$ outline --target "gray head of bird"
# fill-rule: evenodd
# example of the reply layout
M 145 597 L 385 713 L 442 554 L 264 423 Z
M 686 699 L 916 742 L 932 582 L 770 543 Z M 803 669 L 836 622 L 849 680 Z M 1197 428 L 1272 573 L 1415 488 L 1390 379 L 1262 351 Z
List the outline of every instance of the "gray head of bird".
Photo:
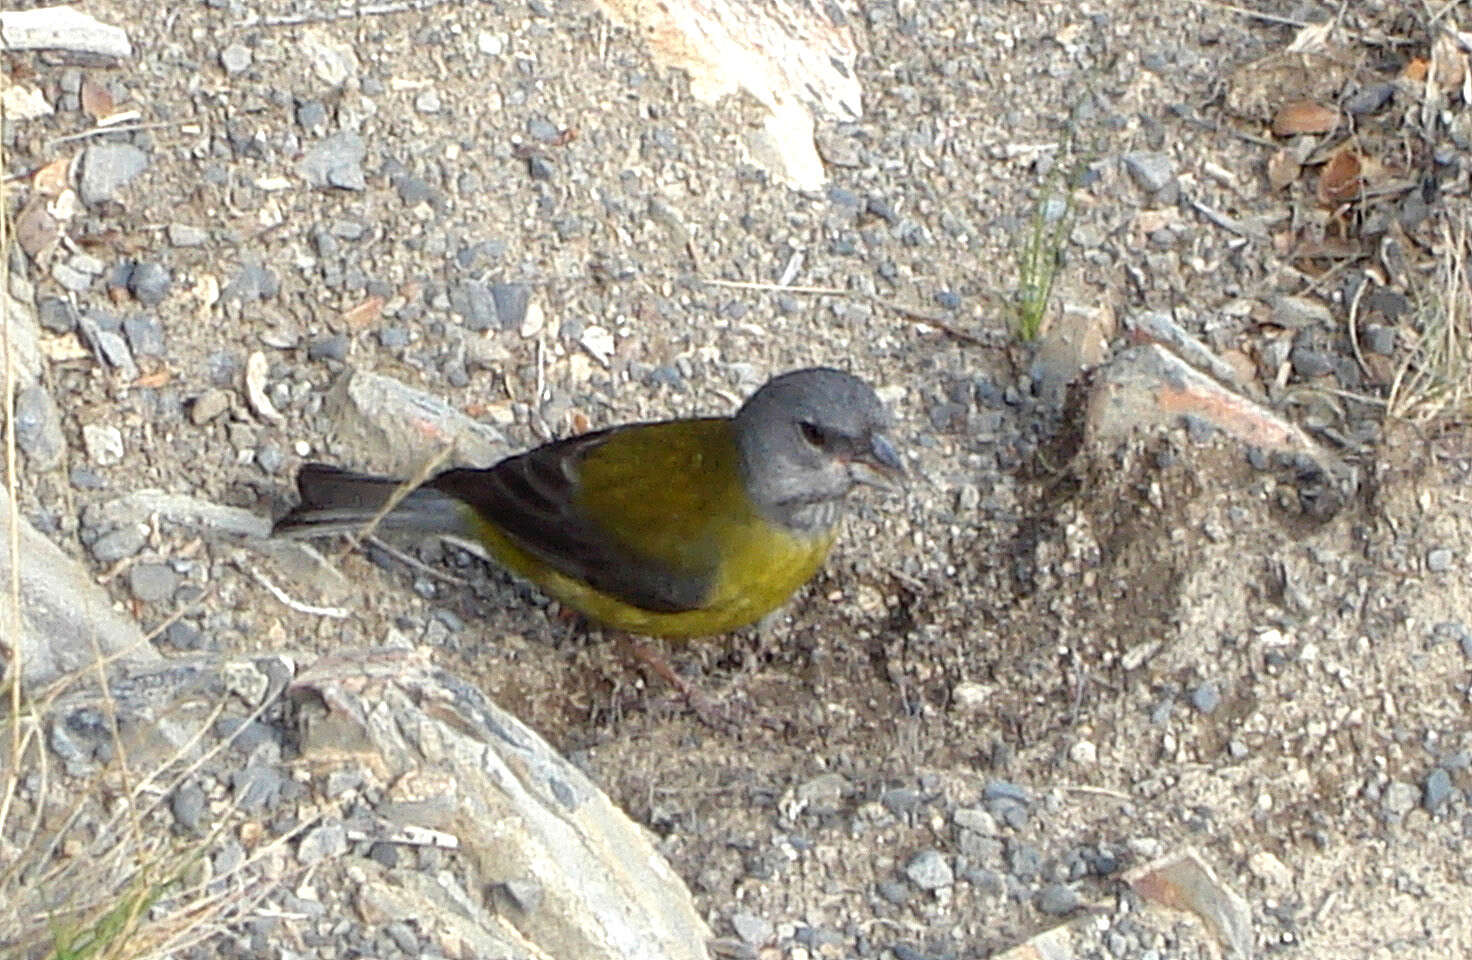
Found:
M 899 456 L 886 434 L 891 418 L 870 385 L 853 376 L 831 368 L 809 368 L 786 373 L 771 379 L 746 401 L 734 418 L 746 492 L 762 511 L 788 526 L 804 530 L 828 525 L 836 520 L 838 504 L 855 485 L 865 484 L 892 489 L 904 470 Z

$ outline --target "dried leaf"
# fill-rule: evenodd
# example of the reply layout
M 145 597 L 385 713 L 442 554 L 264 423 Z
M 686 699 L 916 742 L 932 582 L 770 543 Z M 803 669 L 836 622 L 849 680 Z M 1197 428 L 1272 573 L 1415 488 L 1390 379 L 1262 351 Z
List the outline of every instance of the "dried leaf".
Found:
M 1347 147 L 1336 152 L 1321 170 L 1317 190 L 1318 199 L 1321 205 L 1330 206 L 1348 201 L 1360 195 L 1365 185 L 1362 175 L 1362 159 L 1354 149 Z
M 1267 178 L 1274 189 L 1281 190 L 1295 182 L 1301 173 L 1301 165 L 1296 157 L 1290 150 L 1280 149 L 1270 156 L 1267 165 Z
M 1417 57 L 1408 62 L 1401 73 L 1401 79 L 1413 83 L 1420 83 L 1424 81 L 1428 73 L 1429 65 L 1425 59 Z
M 32 179 L 32 186 L 36 191 L 44 196 L 55 198 L 66 188 L 68 181 L 68 170 L 71 158 L 59 158 L 38 169 Z
M 1285 51 L 1290 54 L 1311 53 L 1317 53 L 1328 49 L 1329 45 L 1328 41 L 1333 29 L 1334 24 L 1332 20 L 1319 24 L 1312 24 L 1303 26 Z
M 112 95 L 102 86 L 94 81 L 89 76 L 82 80 L 80 95 L 81 103 L 84 111 L 95 120 L 99 120 L 113 113 L 115 109 L 115 104 Z
M 35 261 L 39 262 L 45 258 L 54 250 L 59 240 L 60 231 L 57 223 L 47 210 L 44 198 L 36 195 L 15 219 L 16 238 L 23 250 Z
M 1462 84 L 1467 71 L 1466 55 L 1461 50 L 1455 35 L 1449 32 L 1443 32 L 1434 42 L 1431 50 L 1432 76 L 1439 87 L 1448 91 L 1457 90 Z
M 375 295 L 368 298 L 343 313 L 340 319 L 349 329 L 359 330 L 378 320 L 381 316 L 385 301 L 384 297 Z
M 1339 111 L 1310 100 L 1298 100 L 1284 105 L 1278 111 L 1273 120 L 1272 127 L 1273 134 L 1282 137 L 1303 134 L 1328 133 L 1335 129 L 1340 121 Z
M 171 378 L 171 371 L 165 367 L 156 371 L 141 376 L 134 381 L 134 386 L 158 389 L 167 384 Z

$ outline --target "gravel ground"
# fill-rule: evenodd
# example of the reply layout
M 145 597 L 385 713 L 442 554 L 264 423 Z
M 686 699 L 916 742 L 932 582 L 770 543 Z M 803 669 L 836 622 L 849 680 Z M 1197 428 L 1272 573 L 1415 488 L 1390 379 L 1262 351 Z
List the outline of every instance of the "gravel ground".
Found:
M 1119 876 L 1153 857 L 1193 847 L 1249 902 L 1260 951 L 1320 958 L 1472 955 L 1470 667 L 1472 663 L 1472 450 L 1462 433 L 1385 421 L 1382 397 L 1409 346 L 1410 308 L 1431 242 L 1466 213 L 1468 106 L 1451 94 L 1436 134 L 1406 132 L 1419 107 L 1395 78 L 1432 43 L 1416 14 L 1389 2 L 1353 4 L 1348 39 L 1319 62 L 1284 55 L 1295 28 L 1207 3 L 866 3 L 854 11 L 865 116 L 823 132 L 831 186 L 815 196 L 788 191 L 743 154 L 753 103 L 698 104 L 681 74 L 661 75 L 638 39 L 580 2 L 482 2 L 341 19 L 325 7 L 209 1 L 142 18 L 129 3 L 89 3 L 93 16 L 128 28 L 137 55 L 119 66 L 14 56 L 11 74 L 43 90 L 56 115 L 5 125 L 9 174 L 75 158 L 80 205 L 48 249 L 12 257 L 12 293 L 36 301 L 45 373 L 18 401 L 25 515 L 96 570 L 146 627 L 193 603 L 159 642 L 167 650 L 326 650 L 407 637 L 543 733 L 651 831 L 738 956 L 977 958 L 1080 915 L 1078 956 L 1211 957 L 1213 937 L 1183 915 L 1147 909 Z M 420 546 L 417 557 L 463 580 L 453 584 L 374 550 L 341 558 L 343 620 L 288 610 L 250 572 L 265 560 L 229 538 L 88 526 L 86 509 L 147 486 L 268 514 L 286 502 L 303 459 L 403 470 L 402 449 L 365 449 L 337 430 L 329 390 L 346 369 L 371 370 L 425 391 L 495 428 L 508 451 L 579 430 L 640 418 L 727 411 L 773 372 L 816 362 L 863 374 L 895 408 L 916 479 L 908 493 L 861 503 L 826 571 L 764 630 L 670 650 L 673 663 L 745 719 L 736 732 L 705 729 L 596 634 L 457 550 Z M 1078 175 L 1055 311 L 1108 339 L 1136 312 L 1162 310 L 1239 372 L 1243 388 L 1301 422 L 1359 473 L 1361 493 L 1330 518 L 1307 511 L 1291 479 L 1222 439 L 1186 429 L 1075 457 L 1048 353 L 1013 344 L 1006 307 L 1038 200 Z M 1312 203 L 1323 143 L 1272 137 L 1268 124 L 1284 101 L 1356 100 L 1359 142 L 1412 186 L 1336 214 Z M 125 108 L 139 111 L 125 132 L 62 140 Z M 1273 17 L 1319 22 L 1335 11 L 1306 3 L 1265 5 Z M 1279 190 L 1264 173 L 1273 157 L 1307 168 Z M 797 262 L 790 291 L 706 282 L 774 284 Z

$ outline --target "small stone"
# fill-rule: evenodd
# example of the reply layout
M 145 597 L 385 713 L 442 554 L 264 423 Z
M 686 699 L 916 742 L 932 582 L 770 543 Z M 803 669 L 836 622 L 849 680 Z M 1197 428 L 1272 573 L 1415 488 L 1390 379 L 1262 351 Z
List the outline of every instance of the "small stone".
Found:
M 208 233 L 204 229 L 183 223 L 171 223 L 167 229 L 169 240 L 174 247 L 192 247 L 203 246 L 208 240 Z
M 91 275 L 77 270 L 68 264 L 58 260 L 52 263 L 51 270 L 51 277 L 64 289 L 77 293 L 85 292 L 90 286 L 95 278 Z
M 1396 328 L 1381 324 L 1369 324 L 1361 334 L 1361 339 L 1366 350 L 1371 353 L 1384 356 L 1388 356 L 1394 353 L 1396 341 Z
M 145 170 L 149 164 L 148 155 L 136 146 L 126 143 L 98 143 L 87 148 L 83 158 L 80 182 L 80 192 L 83 203 L 89 206 L 115 199 L 120 190 Z
M 319 100 L 312 99 L 299 103 L 296 110 L 297 123 L 308 133 L 318 137 L 325 134 L 329 118 L 327 107 Z
M 308 348 L 308 358 L 315 361 L 324 361 L 329 360 L 341 362 L 346 359 L 349 347 L 349 338 L 342 332 L 313 342 Z
M 486 285 L 475 281 L 467 281 L 452 289 L 449 296 L 451 309 L 463 318 L 466 329 L 476 332 L 482 332 L 498 327 L 498 312 L 493 293 Z
M 48 297 L 40 300 L 37 305 L 37 315 L 40 325 L 50 332 L 61 335 L 72 332 L 77 326 L 77 314 L 68 301 L 58 297 Z
M 123 320 L 122 326 L 125 339 L 134 355 L 153 356 L 162 356 L 165 351 L 162 328 L 154 317 L 142 314 L 133 314 Z
M 1174 163 L 1168 155 L 1161 153 L 1137 152 L 1125 155 L 1123 159 L 1127 170 L 1138 185 L 1147 192 L 1153 194 L 1158 193 L 1175 184 Z
M 931 891 L 952 885 L 954 877 L 951 867 L 937 850 L 925 850 L 913 856 L 904 868 L 905 876 L 921 889 Z
M 101 564 L 109 566 L 124 558 L 136 555 L 143 547 L 146 541 L 146 534 L 135 524 L 127 524 L 100 537 L 88 547 L 95 559 Z
M 202 788 L 195 783 L 191 782 L 179 786 L 170 797 L 170 809 L 177 825 L 183 830 L 193 834 L 199 834 L 206 803 L 206 797 Z
M 1423 792 L 1411 783 L 1395 781 L 1387 787 L 1382 798 L 1382 808 L 1392 818 L 1398 820 L 1413 809 L 1422 800 Z
M 244 45 L 239 43 L 231 43 L 222 50 L 219 57 L 222 66 L 228 74 L 234 75 L 242 73 L 251 66 L 253 58 L 252 51 Z
M 906 904 L 914 895 L 914 889 L 901 880 L 885 879 L 876 883 L 875 889 L 880 897 L 891 904 L 900 905 Z
M 130 589 L 136 598 L 145 603 L 162 603 L 171 599 L 179 582 L 179 576 L 168 565 L 155 563 L 136 563 L 128 571 Z
M 958 827 L 985 836 L 996 836 L 999 832 L 997 821 L 990 813 L 980 808 L 959 808 L 952 817 Z
M 342 823 L 328 823 L 309 831 L 303 835 L 298 847 L 297 860 L 305 866 L 333 857 L 339 856 L 347 850 L 347 839 L 345 827 Z
M 493 301 L 496 318 L 502 330 L 519 330 L 523 328 L 524 322 L 530 318 L 530 288 L 527 284 L 505 283 L 497 283 L 489 289 Z M 539 308 L 536 312 L 539 319 L 544 319 Z
M 1039 910 L 1046 914 L 1057 916 L 1071 913 L 1080 907 L 1081 899 L 1075 890 L 1065 884 L 1055 883 L 1042 888 L 1036 899 L 1036 904 Z
M 1200 713 L 1208 715 L 1215 711 L 1220 704 L 1222 698 L 1216 683 L 1212 682 L 1206 682 L 1193 689 L 1190 694 L 1191 703 Z
M 230 408 L 230 394 L 222 389 L 211 389 L 194 400 L 190 410 L 190 420 L 197 426 L 201 426 L 213 420 Z
M 1453 551 L 1447 548 L 1435 548 L 1428 552 L 1426 558 L 1427 569 L 1433 573 L 1444 573 L 1451 569 L 1454 558 Z
M 415 110 L 423 114 L 436 114 L 442 109 L 442 101 L 437 91 L 433 89 L 428 89 L 419 93 L 414 102 Z
M 166 298 L 169 292 L 172 280 L 169 271 L 159 263 L 145 261 L 134 266 L 129 275 L 128 288 L 135 298 L 145 306 L 156 306 Z
M 269 764 L 253 764 L 230 775 L 231 787 L 239 809 L 250 812 L 269 809 L 279 801 L 287 779 L 277 767 Z
M 81 465 L 72 467 L 69 473 L 69 480 L 75 488 L 85 490 L 94 490 L 103 489 L 106 485 L 104 478 L 91 469 Z
M 773 939 L 774 931 L 773 925 L 766 919 L 741 910 L 732 915 L 730 922 L 735 933 L 743 942 L 752 947 L 760 947 L 765 945 Z
M 1437 814 L 1453 793 L 1453 789 L 1450 775 L 1448 771 L 1440 766 L 1430 772 L 1425 781 L 1423 788 L 1422 806 L 1430 813 Z
M 87 424 L 82 428 L 83 440 L 89 459 L 98 466 L 108 466 L 118 464 L 124 457 L 124 446 L 121 431 L 115 426 L 107 424 Z
M 540 154 L 533 153 L 527 160 L 528 172 L 532 179 L 540 181 L 549 181 L 553 178 L 554 168 L 550 161 Z
M 49 393 L 38 383 L 18 392 L 15 402 L 16 441 L 33 469 L 47 470 L 59 465 L 66 451 L 66 443 L 62 429 L 59 409 Z
M 342 132 L 317 143 L 307 151 L 297 166 L 297 173 L 315 187 L 324 189 L 333 188 L 360 191 L 366 189 L 366 176 L 361 165 L 367 153 L 364 140 L 358 133 Z
M 532 138 L 547 144 L 555 143 L 561 136 L 561 131 L 559 127 L 542 117 L 536 117 L 529 120 L 527 124 L 528 133 Z

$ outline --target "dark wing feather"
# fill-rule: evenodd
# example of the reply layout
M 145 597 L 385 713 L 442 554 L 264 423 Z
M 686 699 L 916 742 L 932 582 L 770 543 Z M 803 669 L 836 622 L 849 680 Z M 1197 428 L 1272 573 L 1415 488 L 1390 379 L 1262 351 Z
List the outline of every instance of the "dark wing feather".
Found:
M 605 459 L 610 453 L 638 457 L 646 455 L 650 439 L 659 440 L 666 452 L 685 437 L 665 424 L 641 424 L 620 427 L 550 443 L 482 470 L 449 470 L 426 484 L 469 504 L 524 551 L 562 573 L 637 607 L 667 614 L 702 608 L 718 573 L 719 554 L 701 541 L 700 530 L 690 530 L 685 549 L 677 555 L 639 547 L 643 539 L 624 516 L 611 523 L 589 514 L 590 499 L 580 487 L 584 465 Z M 659 489 L 640 489 L 627 498 L 644 502 L 649 524 L 658 527 L 662 520 Z M 650 464 L 647 476 L 662 484 L 675 480 L 658 464 Z M 706 479 L 700 476 L 686 476 L 682 481 L 700 486 Z M 601 498 L 593 497 L 594 512 L 603 505 Z M 654 430 L 659 437 L 633 432 Z M 708 458 L 694 457 L 696 464 Z

